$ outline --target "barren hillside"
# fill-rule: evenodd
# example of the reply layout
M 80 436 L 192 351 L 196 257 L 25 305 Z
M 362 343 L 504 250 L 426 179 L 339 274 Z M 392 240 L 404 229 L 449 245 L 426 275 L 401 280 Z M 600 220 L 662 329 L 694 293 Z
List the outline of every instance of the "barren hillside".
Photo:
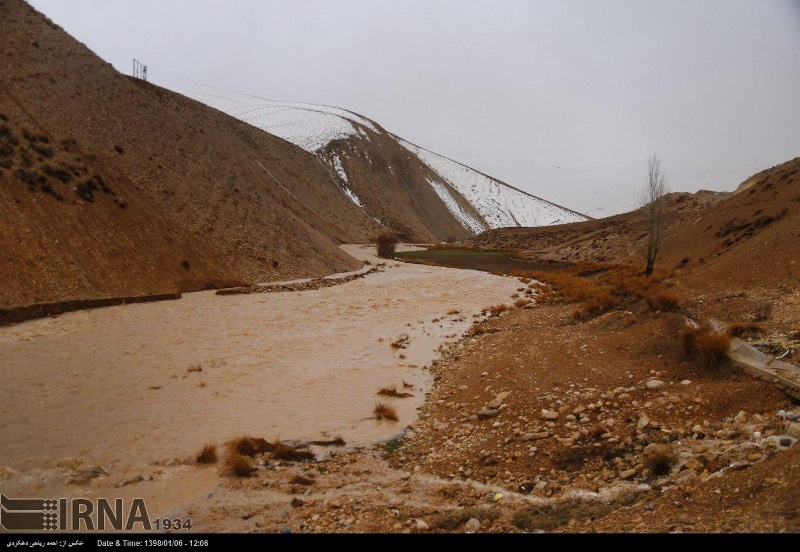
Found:
M 0 211 L 0 270 L 4 275 L 0 306 L 69 299 L 155 293 L 202 288 L 237 281 L 257 281 L 323 274 L 353 268 L 357 263 L 338 249 L 338 242 L 366 240 L 380 230 L 380 225 L 347 200 L 315 157 L 292 145 L 187 98 L 122 75 L 21 0 L 4 0 L 0 5 L 0 115 L 0 200 L 6 207 Z
M 663 249 L 655 265 L 668 275 L 668 282 L 690 314 L 698 318 L 712 318 L 748 328 L 746 338 L 764 350 L 782 354 L 790 361 L 800 361 L 800 328 L 797 323 L 800 306 L 800 249 L 797 245 L 800 234 L 800 157 L 761 172 L 750 178 L 732 195 L 701 191 L 696 194 L 671 194 L 669 200 L 669 222 Z M 495 249 L 515 249 L 524 257 L 541 260 L 608 262 L 620 262 L 644 268 L 642 253 L 645 229 L 641 212 L 635 211 L 611 217 L 582 223 L 541 228 L 500 229 L 483 233 L 468 241 L 481 247 Z
M 450 236 L 462 238 L 491 228 L 547 225 L 587 220 L 586 216 L 527 193 L 469 167 L 420 147 L 387 131 L 377 123 L 365 117 L 340 108 L 293 102 L 279 102 L 242 94 L 218 93 L 194 96 L 198 100 L 273 134 L 280 136 L 314 154 L 326 165 L 344 193 L 360 208 L 404 237 L 430 235 L 440 239 Z
M 734 194 L 701 191 L 695 194 L 675 193 L 669 195 L 669 223 L 663 250 L 657 261 L 658 266 L 675 274 L 683 285 L 706 291 L 713 289 L 743 290 L 753 287 L 773 287 L 788 281 L 796 281 L 800 272 L 800 249 L 796 246 L 800 233 L 800 157 L 761 172 L 747 180 Z M 611 217 L 574 224 L 538 228 L 500 229 L 486 232 L 468 241 L 482 247 L 519 249 L 525 257 L 572 261 L 578 260 L 628 262 L 640 262 L 645 230 L 644 222 L 640 210 Z

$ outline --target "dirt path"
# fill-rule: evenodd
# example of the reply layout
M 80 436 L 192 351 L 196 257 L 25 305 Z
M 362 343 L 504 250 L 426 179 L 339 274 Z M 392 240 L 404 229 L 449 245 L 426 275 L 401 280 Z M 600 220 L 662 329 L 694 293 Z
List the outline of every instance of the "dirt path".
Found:
M 191 457 L 205 442 L 219 443 L 244 434 L 285 439 L 312 439 L 341 434 L 350 445 L 362 445 L 393 437 L 414 418 L 433 379 L 426 370 L 441 344 L 463 334 L 481 308 L 508 301 L 518 282 L 477 272 L 390 262 L 381 272 L 341 285 L 315 291 L 222 296 L 209 292 L 186 294 L 182 300 L 122 306 L 68 314 L 0 329 L 0 432 L 3 436 L 0 466 L 31 473 L 49 473 L 51 483 L 39 484 L 38 494 L 65 482 L 56 475 L 98 464 L 110 475 L 94 489 L 123 483 L 132 474 L 152 475 L 160 493 L 168 492 L 166 480 L 183 495 L 192 496 L 217 479 L 216 474 L 186 466 L 167 466 L 169 459 Z M 383 400 L 398 409 L 399 422 L 378 422 L 371 418 L 379 387 L 402 384 L 408 382 L 412 398 Z M 4 488 L 19 488 L 24 478 L 6 468 Z M 348 253 L 374 263 L 381 262 L 359 246 L 348 246 Z M 408 336 L 407 349 L 396 349 L 389 345 L 404 334 Z M 143 468 L 158 462 L 162 468 Z

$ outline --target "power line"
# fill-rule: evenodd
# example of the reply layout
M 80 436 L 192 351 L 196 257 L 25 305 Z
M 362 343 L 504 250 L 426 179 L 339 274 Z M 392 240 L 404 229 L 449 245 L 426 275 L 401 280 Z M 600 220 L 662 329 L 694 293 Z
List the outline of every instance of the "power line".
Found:
M 551 164 L 537 163 L 523 157 L 511 154 L 491 153 L 462 146 L 455 148 L 434 143 L 432 150 L 459 154 L 474 157 L 478 157 L 504 165 L 514 165 L 550 171 L 597 175 L 598 176 L 637 177 L 642 174 L 642 170 L 585 165 Z M 252 94 L 222 87 L 203 82 L 170 69 L 157 66 L 149 66 L 150 72 L 155 71 L 162 74 L 216 91 L 253 96 Z M 763 166 L 705 171 L 687 170 L 670 170 L 669 174 L 688 176 L 707 176 L 742 173 L 752 174 L 763 169 Z M 134 76 L 147 80 L 148 68 L 134 59 Z M 131 58 L 117 54 L 106 54 L 113 57 L 126 60 Z M 137 63 L 141 67 L 137 76 Z

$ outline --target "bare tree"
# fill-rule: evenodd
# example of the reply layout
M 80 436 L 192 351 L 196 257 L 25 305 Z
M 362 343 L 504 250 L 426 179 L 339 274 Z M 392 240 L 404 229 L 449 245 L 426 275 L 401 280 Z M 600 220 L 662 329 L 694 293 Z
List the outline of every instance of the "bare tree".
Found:
M 662 246 L 665 230 L 667 214 L 667 200 L 666 196 L 669 192 L 666 182 L 666 177 L 662 171 L 660 159 L 655 153 L 648 163 L 648 181 L 640 196 L 640 204 L 643 209 L 647 230 L 647 239 L 645 251 L 646 263 L 646 275 L 652 275 L 656 258 Z

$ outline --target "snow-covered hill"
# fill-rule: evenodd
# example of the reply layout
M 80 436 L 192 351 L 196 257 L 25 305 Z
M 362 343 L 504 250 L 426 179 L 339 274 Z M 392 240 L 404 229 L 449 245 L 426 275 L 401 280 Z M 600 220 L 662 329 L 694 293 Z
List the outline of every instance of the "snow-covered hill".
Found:
M 195 99 L 252 125 L 284 139 L 316 155 L 332 168 L 338 178 L 341 189 L 353 202 L 374 217 L 379 215 L 370 211 L 370 205 L 362 201 L 353 188 L 354 183 L 339 155 L 326 151 L 331 143 L 343 140 L 356 144 L 361 140 L 370 141 L 370 133 L 376 133 L 382 139 L 391 139 L 412 154 L 438 178 L 427 177 L 422 179 L 435 193 L 455 220 L 471 234 L 494 228 L 542 226 L 587 220 L 585 216 L 517 189 L 469 167 L 432 152 L 385 131 L 373 121 L 352 112 L 334 107 L 293 102 L 278 102 L 243 94 L 229 93 L 212 95 L 195 95 Z M 364 153 L 363 158 L 372 166 L 372 160 Z M 391 164 L 387 169 L 394 174 Z
M 282 138 L 312 153 L 316 153 L 332 141 L 360 136 L 368 138 L 363 128 L 376 132 L 380 132 L 372 121 L 346 110 L 334 107 L 294 102 L 278 102 L 238 93 L 226 93 L 210 95 L 197 95 L 193 98 L 245 122 Z
M 533 227 L 583 221 L 588 220 L 586 216 L 562 207 L 517 189 L 469 167 L 398 138 L 399 143 L 416 154 L 421 160 L 461 194 L 474 206 L 492 229 L 504 227 Z

